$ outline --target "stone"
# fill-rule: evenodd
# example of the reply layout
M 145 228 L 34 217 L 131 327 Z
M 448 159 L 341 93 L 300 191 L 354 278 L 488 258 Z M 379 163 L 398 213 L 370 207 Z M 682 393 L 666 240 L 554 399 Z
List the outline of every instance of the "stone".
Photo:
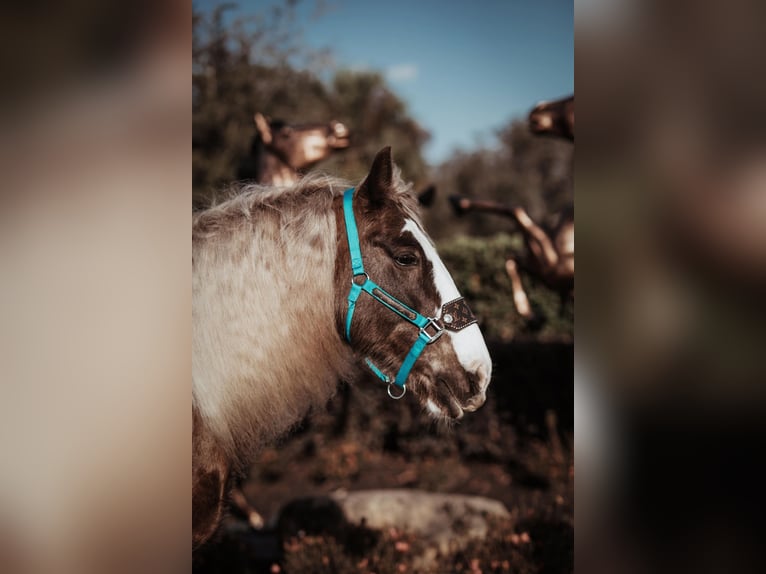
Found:
M 510 518 L 508 510 L 500 501 L 478 496 L 436 493 L 410 489 L 383 489 L 350 492 L 339 491 L 325 497 L 314 497 L 299 499 L 288 504 L 282 511 L 278 519 L 278 528 L 283 536 L 294 535 L 301 530 L 309 534 L 323 531 L 329 534 L 337 532 L 346 524 L 377 530 L 393 528 L 416 535 L 428 547 L 425 555 L 421 557 L 420 563 L 425 566 L 436 557 L 437 552 L 446 553 L 457 548 L 464 548 L 470 539 L 486 537 L 490 519 Z

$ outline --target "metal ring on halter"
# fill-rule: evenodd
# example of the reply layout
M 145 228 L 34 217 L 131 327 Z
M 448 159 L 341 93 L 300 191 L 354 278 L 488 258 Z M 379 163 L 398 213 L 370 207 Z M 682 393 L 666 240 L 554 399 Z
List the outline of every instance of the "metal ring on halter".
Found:
M 387 391 L 389 396 L 393 399 L 397 400 L 402 398 L 406 393 L 406 386 L 402 386 L 402 393 L 399 395 L 394 395 L 391 390 L 392 386 L 398 386 L 393 383 L 389 383 Z
M 369 281 L 369 277 L 367 273 L 363 272 L 355 275 L 353 275 L 351 280 L 352 284 L 357 284 L 355 285 L 360 286 Z M 358 278 L 363 278 L 363 279 L 360 284 L 359 282 L 358 284 L 356 280 Z

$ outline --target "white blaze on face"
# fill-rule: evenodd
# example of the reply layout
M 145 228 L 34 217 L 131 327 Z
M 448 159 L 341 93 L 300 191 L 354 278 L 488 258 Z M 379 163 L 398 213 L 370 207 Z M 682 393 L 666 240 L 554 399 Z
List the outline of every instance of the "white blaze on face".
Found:
M 474 324 L 457 332 L 446 330 L 460 363 L 466 371 L 473 373 L 482 370 L 485 375 L 481 390 L 485 391 L 491 376 L 491 359 L 478 325 Z M 440 299 L 439 305 L 433 312 L 433 317 L 438 317 L 443 305 L 456 299 L 461 296 L 450 274 L 439 257 L 433 244 L 417 223 L 410 219 L 406 219 L 402 232 L 410 232 L 420 244 L 427 258 L 432 266 L 435 286 Z

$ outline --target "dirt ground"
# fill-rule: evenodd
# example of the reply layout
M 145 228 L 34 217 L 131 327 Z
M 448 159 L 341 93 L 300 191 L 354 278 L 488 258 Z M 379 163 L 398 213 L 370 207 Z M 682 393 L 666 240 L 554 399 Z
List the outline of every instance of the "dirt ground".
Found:
M 468 551 L 443 557 L 437 572 L 525 572 L 556 573 L 573 571 L 574 517 L 573 399 L 573 343 L 489 343 L 495 367 L 486 405 L 450 428 L 432 423 L 410 395 L 400 402 L 389 399 L 383 386 L 373 378 L 342 388 L 324 409 L 313 413 L 278 444 L 263 451 L 242 488 L 248 500 L 266 520 L 268 526 L 258 534 L 233 512 L 216 540 L 196 558 L 194 571 L 200 574 L 214 572 L 413 572 L 405 556 L 394 556 L 388 564 L 382 558 L 371 563 L 365 553 L 381 553 L 385 540 L 352 549 L 321 538 L 310 547 L 278 538 L 272 524 L 282 506 L 299 497 L 328 494 L 338 489 L 406 488 L 486 496 L 502 501 L 513 517 L 508 524 L 499 525 L 493 539 Z M 405 543 L 397 539 L 387 546 L 399 548 Z

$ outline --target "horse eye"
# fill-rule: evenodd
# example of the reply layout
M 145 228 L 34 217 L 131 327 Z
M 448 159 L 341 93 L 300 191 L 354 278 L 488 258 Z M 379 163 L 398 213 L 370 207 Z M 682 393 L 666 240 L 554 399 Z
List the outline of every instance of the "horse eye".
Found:
M 410 266 L 414 265 L 419 261 L 416 255 L 412 253 L 404 253 L 395 256 L 394 259 L 397 264 L 401 266 Z

